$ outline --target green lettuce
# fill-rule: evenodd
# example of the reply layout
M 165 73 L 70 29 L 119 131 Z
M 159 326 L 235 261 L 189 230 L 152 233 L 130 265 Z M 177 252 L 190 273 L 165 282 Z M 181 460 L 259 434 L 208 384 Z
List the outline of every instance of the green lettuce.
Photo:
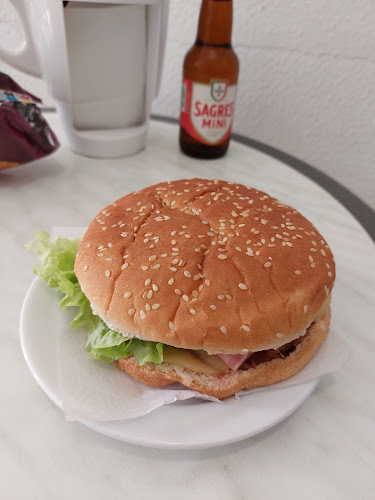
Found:
M 40 230 L 31 242 L 26 244 L 26 248 L 34 250 L 41 264 L 33 266 L 33 272 L 45 281 L 50 287 L 58 288 L 64 296 L 59 304 L 62 311 L 69 307 L 79 308 L 70 325 L 72 329 L 83 327 L 88 333 L 86 348 L 92 358 L 105 362 L 113 362 L 114 360 L 134 355 L 141 366 L 147 362 L 161 363 L 163 359 L 163 344 L 154 342 L 126 338 L 121 334 L 109 328 L 99 316 L 93 314 L 90 303 L 80 287 L 74 269 L 74 264 L 80 239 L 72 240 L 61 238 L 51 241 L 48 233 Z

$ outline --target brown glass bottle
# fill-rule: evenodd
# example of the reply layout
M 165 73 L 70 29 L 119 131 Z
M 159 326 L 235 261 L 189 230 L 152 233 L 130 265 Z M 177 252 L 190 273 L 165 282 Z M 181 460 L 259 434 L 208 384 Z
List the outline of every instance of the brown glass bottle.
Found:
M 232 0 L 203 0 L 201 6 L 197 36 L 195 43 L 185 56 L 183 67 L 183 79 L 181 105 L 180 134 L 180 148 L 187 155 L 200 158 L 218 158 L 225 154 L 229 146 L 239 66 L 238 59 L 231 44 L 233 5 Z

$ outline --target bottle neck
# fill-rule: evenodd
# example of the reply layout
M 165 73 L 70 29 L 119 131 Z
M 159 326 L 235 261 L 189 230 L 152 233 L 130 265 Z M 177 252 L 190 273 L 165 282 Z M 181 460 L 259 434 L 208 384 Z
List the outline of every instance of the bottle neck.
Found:
M 206 45 L 231 47 L 232 22 L 233 8 L 233 4 L 232 0 L 203 0 L 201 7 L 197 34 L 196 45 Z

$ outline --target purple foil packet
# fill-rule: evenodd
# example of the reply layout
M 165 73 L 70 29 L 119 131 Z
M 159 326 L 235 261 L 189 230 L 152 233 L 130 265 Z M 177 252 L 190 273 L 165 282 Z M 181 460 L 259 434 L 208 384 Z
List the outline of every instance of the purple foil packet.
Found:
M 37 97 L 26 91 L 6 74 L 0 73 L 0 170 L 20 165 L 45 156 L 53 152 L 59 147 L 59 143 L 55 135 L 44 118 L 38 106 L 42 101 Z

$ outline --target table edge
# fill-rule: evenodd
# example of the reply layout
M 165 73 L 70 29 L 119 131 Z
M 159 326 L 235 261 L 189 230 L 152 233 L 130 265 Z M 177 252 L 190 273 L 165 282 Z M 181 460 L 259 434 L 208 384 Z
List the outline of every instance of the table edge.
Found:
M 370 237 L 375 244 L 375 212 L 370 206 L 342 184 L 323 172 L 307 163 L 281 150 L 237 133 L 232 133 L 232 140 L 264 153 L 284 163 L 303 174 L 311 180 L 315 182 L 329 193 L 345 207 L 355 218 Z M 175 118 L 162 115 L 152 114 L 151 117 L 153 120 L 176 124 L 180 121 Z

